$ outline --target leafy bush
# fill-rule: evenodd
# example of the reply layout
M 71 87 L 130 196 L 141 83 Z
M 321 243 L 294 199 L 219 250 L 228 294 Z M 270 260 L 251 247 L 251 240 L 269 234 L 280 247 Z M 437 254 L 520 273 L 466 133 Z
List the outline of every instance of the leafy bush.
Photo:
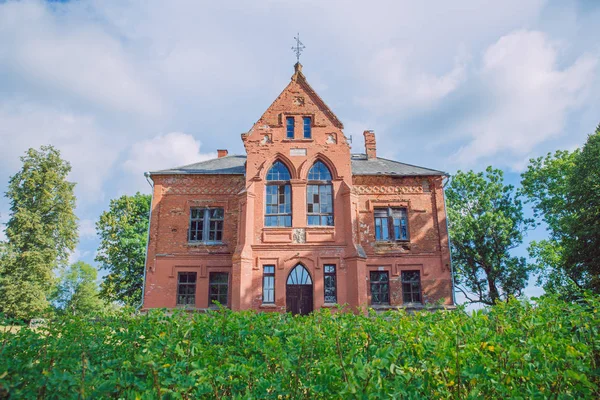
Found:
M 365 316 L 321 310 L 308 317 L 250 312 L 233 312 L 224 309 L 206 314 L 175 313 L 170 316 L 160 310 L 142 316 L 121 313 L 91 320 L 74 317 L 58 319 L 39 329 L 24 328 L 15 333 L 0 333 L 0 397 L 23 398 L 295 398 L 549 398 L 598 398 L 600 381 L 599 299 L 593 297 L 576 305 L 550 299 L 540 299 L 537 304 L 512 300 L 489 309 L 468 314 L 464 311 L 406 314 L 402 312 Z

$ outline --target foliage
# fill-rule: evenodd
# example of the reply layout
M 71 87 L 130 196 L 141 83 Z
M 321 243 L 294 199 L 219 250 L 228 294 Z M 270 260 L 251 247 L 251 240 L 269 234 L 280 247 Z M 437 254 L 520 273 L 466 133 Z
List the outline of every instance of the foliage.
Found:
M 96 260 L 101 264 L 101 268 L 109 271 L 101 286 L 101 297 L 109 301 L 118 301 L 131 306 L 137 306 L 141 301 L 141 295 L 149 221 L 149 216 L 151 196 L 137 193 L 133 196 L 125 195 L 117 199 L 111 200 L 108 211 L 104 212 L 96 224 L 97 233 L 101 241 Z
M 177 312 L 170 316 L 159 310 L 140 317 L 123 313 L 92 320 L 81 318 L 60 318 L 37 330 L 26 329 L 0 335 L 0 391 L 13 398 L 268 398 L 316 399 L 321 398 L 597 398 L 600 394 L 600 303 L 596 297 L 578 303 L 566 303 L 550 297 L 535 304 L 513 300 L 469 315 L 464 312 L 422 312 L 411 316 L 403 312 L 364 316 L 322 310 L 305 317 L 274 313 L 234 312 L 224 309 L 206 314 Z
M 97 270 L 92 266 L 82 261 L 78 261 L 63 271 L 59 279 L 59 282 L 52 297 L 52 301 L 55 305 L 59 312 L 75 315 L 91 315 L 102 311 L 105 306 L 103 302 L 99 297 L 99 290 L 97 282 Z
M 583 149 L 572 152 L 561 151 L 531 160 L 527 170 L 522 175 L 522 192 L 533 206 L 536 216 L 540 216 L 547 225 L 550 236 L 548 240 L 531 243 L 529 249 L 530 256 L 534 259 L 541 273 L 540 280 L 547 292 L 562 294 L 566 298 L 576 298 L 585 290 L 592 290 L 600 294 L 600 281 L 598 277 L 600 269 L 600 229 L 597 222 L 600 218 L 600 138 L 600 125 L 594 134 L 590 135 Z
M 569 207 L 572 211 L 572 217 L 568 226 L 570 235 L 566 245 L 566 264 L 571 275 L 585 289 L 589 289 L 600 295 L 600 124 L 594 134 L 590 135 L 575 163 L 572 173 L 569 178 L 568 185 L 570 196 L 570 202 Z
M 78 240 L 77 219 L 74 213 L 76 199 L 73 190 L 75 184 L 67 181 L 67 177 L 71 169 L 70 164 L 60 158 L 60 152 L 51 146 L 43 146 L 38 150 L 30 148 L 22 158 L 22 170 L 10 178 L 7 194 L 10 204 L 10 217 L 6 227 L 7 246 L 3 252 L 0 280 L 0 311 L 14 317 L 29 318 L 41 314 L 47 307 L 47 297 L 53 286 L 53 270 L 67 262 L 70 252 L 74 250 Z
M 468 302 L 477 302 L 492 305 L 501 300 L 506 300 L 512 295 L 520 295 L 534 266 L 527 264 L 524 258 L 511 256 L 510 250 L 522 243 L 524 232 L 533 226 L 533 221 L 524 217 L 519 195 L 515 194 L 513 185 L 504 185 L 502 171 L 488 166 L 485 173 L 465 172 L 458 171 L 453 177 L 446 191 L 448 203 L 448 213 L 455 282 L 456 288 L 464 294 Z
M 549 239 L 531 242 L 528 248 L 529 254 L 539 273 L 538 283 L 544 285 L 544 289 L 550 293 L 559 293 L 568 294 L 569 299 L 577 289 L 577 284 L 566 272 L 564 243 L 568 235 L 567 230 L 567 222 L 570 218 L 568 184 L 568 180 L 579 152 L 578 150 L 572 152 L 566 151 L 557 151 L 553 154 L 549 153 L 545 156 L 530 160 L 527 170 L 521 175 L 521 193 L 525 195 L 528 203 L 532 204 L 535 218 L 541 217 L 548 229 Z

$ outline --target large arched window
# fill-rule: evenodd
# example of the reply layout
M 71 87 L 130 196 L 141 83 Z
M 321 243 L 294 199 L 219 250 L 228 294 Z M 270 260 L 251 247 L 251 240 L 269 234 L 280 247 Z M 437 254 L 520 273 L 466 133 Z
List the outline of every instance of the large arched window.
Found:
M 290 174 L 286 166 L 280 161 L 276 161 L 267 173 L 266 197 L 265 202 L 266 206 L 265 215 L 265 226 L 274 227 L 274 226 L 291 227 L 291 221 L 292 217 L 291 210 L 291 197 Z
M 316 161 L 308 173 L 307 198 L 307 224 L 310 226 L 334 226 L 334 221 L 333 212 L 332 177 L 330 172 L 326 165 L 320 161 Z

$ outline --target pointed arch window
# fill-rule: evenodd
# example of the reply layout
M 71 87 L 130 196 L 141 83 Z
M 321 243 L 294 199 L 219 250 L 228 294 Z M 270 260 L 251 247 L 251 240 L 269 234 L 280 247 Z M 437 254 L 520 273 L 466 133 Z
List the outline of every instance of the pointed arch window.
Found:
M 331 173 L 325 164 L 320 161 L 316 161 L 308 172 L 307 199 L 307 224 L 310 226 L 333 226 L 334 224 L 332 179 Z
M 269 170 L 267 174 L 266 195 L 265 202 L 266 206 L 265 213 L 265 226 L 270 227 L 291 227 L 291 221 L 292 217 L 291 210 L 291 196 L 290 173 L 286 166 L 280 161 L 276 161 Z
M 303 265 L 297 264 L 294 268 L 290 273 L 287 280 L 287 285 L 312 285 L 312 280 L 309 273 Z

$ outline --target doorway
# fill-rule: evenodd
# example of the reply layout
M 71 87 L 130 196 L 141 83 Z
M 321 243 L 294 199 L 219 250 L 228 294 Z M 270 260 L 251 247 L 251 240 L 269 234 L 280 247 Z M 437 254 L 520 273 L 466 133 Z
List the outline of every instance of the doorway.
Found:
M 289 274 L 286 284 L 286 311 L 295 314 L 306 315 L 313 311 L 313 284 L 310 275 L 304 266 L 299 263 Z

